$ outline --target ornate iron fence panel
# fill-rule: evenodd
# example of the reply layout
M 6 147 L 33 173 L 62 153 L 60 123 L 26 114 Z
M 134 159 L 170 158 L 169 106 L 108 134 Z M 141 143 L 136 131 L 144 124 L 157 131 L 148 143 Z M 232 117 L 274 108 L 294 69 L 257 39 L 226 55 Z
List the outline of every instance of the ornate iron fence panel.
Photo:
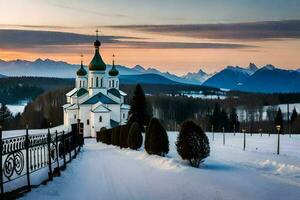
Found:
M 60 174 L 60 169 L 65 169 L 67 161 L 71 162 L 72 158 L 76 156 L 77 152 L 80 148 L 80 144 L 78 142 L 78 134 L 75 129 L 66 133 L 64 131 L 51 133 L 48 128 L 48 133 L 29 135 L 26 129 L 26 135 L 2 139 L 2 131 L 0 126 L 0 165 L 0 182 L 1 189 L 0 197 L 4 196 L 7 192 L 11 192 L 5 190 L 5 185 L 26 176 L 27 182 L 23 187 L 27 187 L 29 191 L 31 189 L 30 178 L 31 174 L 45 168 L 49 168 L 48 176 L 48 180 L 52 180 L 53 172 Z M 61 166 L 62 162 L 64 166 Z

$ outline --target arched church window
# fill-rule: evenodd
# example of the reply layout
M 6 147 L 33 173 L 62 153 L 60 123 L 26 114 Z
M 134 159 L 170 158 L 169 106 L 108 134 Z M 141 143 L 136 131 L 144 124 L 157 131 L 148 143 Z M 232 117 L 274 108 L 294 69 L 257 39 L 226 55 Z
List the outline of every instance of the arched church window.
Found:
M 91 78 L 91 81 L 90 86 L 93 87 L 93 78 Z
M 102 116 L 99 117 L 99 122 L 102 122 Z
M 81 86 L 81 79 L 80 81 L 80 88 Z
M 96 81 L 96 87 L 99 87 L 99 81 L 97 76 Z
M 109 80 L 109 89 L 111 86 L 111 80 Z
M 116 81 L 116 87 L 118 87 L 118 81 Z
M 114 89 L 114 80 L 112 80 L 112 86 Z
M 101 78 L 101 87 L 103 87 L 103 78 Z

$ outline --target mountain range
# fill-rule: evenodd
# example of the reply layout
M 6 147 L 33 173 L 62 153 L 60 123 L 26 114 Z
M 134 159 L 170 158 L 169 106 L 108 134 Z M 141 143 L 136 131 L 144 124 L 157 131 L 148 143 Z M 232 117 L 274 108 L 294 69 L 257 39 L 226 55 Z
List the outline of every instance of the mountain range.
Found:
M 162 72 L 152 67 L 152 68 L 145 69 L 143 66 L 137 65 L 131 68 L 125 66 L 119 65 L 116 66 L 121 75 L 120 77 L 124 83 L 131 84 L 137 83 L 158 84 L 186 84 L 201 85 L 232 90 L 251 92 L 273 93 L 288 92 L 300 92 L 300 70 L 286 70 L 278 68 L 272 65 L 268 65 L 258 68 L 254 63 L 250 63 L 248 67 L 232 66 L 228 66 L 222 70 L 212 75 L 206 73 L 200 69 L 198 72 L 189 72 L 183 76 L 179 76 L 166 72 Z M 7 61 L 0 60 L 0 78 L 4 76 L 33 76 L 48 77 L 73 78 L 80 65 L 71 64 L 61 61 L 55 61 L 48 59 L 38 59 L 34 61 L 19 60 Z M 107 71 L 112 67 L 107 64 Z

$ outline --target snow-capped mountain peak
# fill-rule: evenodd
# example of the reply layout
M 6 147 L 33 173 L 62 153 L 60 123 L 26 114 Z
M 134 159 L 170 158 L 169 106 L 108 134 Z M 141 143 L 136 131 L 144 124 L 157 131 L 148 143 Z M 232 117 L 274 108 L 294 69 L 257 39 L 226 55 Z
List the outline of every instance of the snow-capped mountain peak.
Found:
M 268 64 L 261 69 L 272 70 L 276 69 L 272 64 Z
M 180 77 L 188 80 L 202 83 L 208 79 L 209 77 L 210 79 L 210 75 L 209 75 L 201 69 L 200 68 L 198 72 L 190 72 L 185 75 L 184 75 Z
M 249 63 L 248 70 L 249 68 L 249 70 L 254 72 L 258 70 L 258 67 L 253 63 Z
M 135 66 L 131 69 L 136 70 L 141 72 L 145 72 L 146 71 L 145 68 L 144 69 L 141 65 L 137 65 Z

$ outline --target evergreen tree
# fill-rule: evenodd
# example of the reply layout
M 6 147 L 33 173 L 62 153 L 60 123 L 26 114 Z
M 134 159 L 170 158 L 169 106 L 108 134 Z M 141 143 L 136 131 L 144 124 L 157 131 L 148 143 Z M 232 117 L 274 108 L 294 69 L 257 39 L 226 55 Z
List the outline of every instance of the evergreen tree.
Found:
M 208 139 L 206 135 L 203 131 L 201 127 L 196 124 L 192 121 L 187 121 L 182 124 L 180 132 L 177 139 L 176 145 L 178 154 L 180 155 L 182 159 L 187 160 L 189 160 L 190 164 L 194 167 L 199 167 L 199 164 L 204 161 L 205 158 L 209 156 L 210 152 L 209 140 Z
M 230 121 L 229 119 L 230 123 L 230 131 L 232 131 L 233 132 L 235 128 L 236 133 L 239 129 L 240 124 L 238 120 L 238 116 L 236 112 L 236 110 L 237 109 L 233 108 L 231 110 L 230 117 Z
M 291 118 L 290 122 L 293 127 L 293 125 L 298 116 L 298 114 L 295 108 L 296 107 L 294 107 L 291 117 Z
M 169 143 L 168 136 L 166 131 L 157 118 L 152 118 L 147 129 L 147 131 L 146 135 L 147 141 L 145 141 L 145 146 L 147 146 L 146 151 L 150 154 L 154 154 L 162 156 L 165 156 L 169 151 Z
M 152 115 L 152 111 L 146 100 L 142 87 L 138 84 L 135 89 L 131 102 L 129 113 L 129 122 L 137 122 L 140 126 L 142 129 L 143 132 L 144 130 L 144 125 L 147 125 Z
M 221 112 L 220 105 L 217 103 L 216 103 L 214 108 L 212 117 L 211 121 L 211 125 L 213 125 L 214 129 L 214 131 L 219 132 L 221 131 L 221 127 L 220 123 L 221 117 Z
M 223 126 L 226 132 L 227 130 L 228 132 L 229 120 L 226 112 L 223 108 L 220 115 L 220 127 L 223 132 Z
M 135 122 L 131 125 L 131 126 L 129 130 L 128 139 L 127 144 L 128 142 L 128 147 L 131 149 L 135 150 L 139 149 L 142 145 L 143 138 L 142 136 L 142 132 L 140 126 L 140 125 Z
M 282 113 L 280 107 L 277 112 L 277 113 L 274 124 L 275 124 L 275 126 L 281 125 L 279 126 L 281 127 L 279 132 L 280 132 L 281 135 L 283 132 L 283 118 Z
M 2 104 L 0 104 L 1 105 L 0 114 L 0 125 L 2 125 L 2 129 L 4 129 L 4 130 L 9 128 L 10 124 L 10 122 L 13 118 L 13 116 L 9 109 L 8 109 L 6 105 Z

